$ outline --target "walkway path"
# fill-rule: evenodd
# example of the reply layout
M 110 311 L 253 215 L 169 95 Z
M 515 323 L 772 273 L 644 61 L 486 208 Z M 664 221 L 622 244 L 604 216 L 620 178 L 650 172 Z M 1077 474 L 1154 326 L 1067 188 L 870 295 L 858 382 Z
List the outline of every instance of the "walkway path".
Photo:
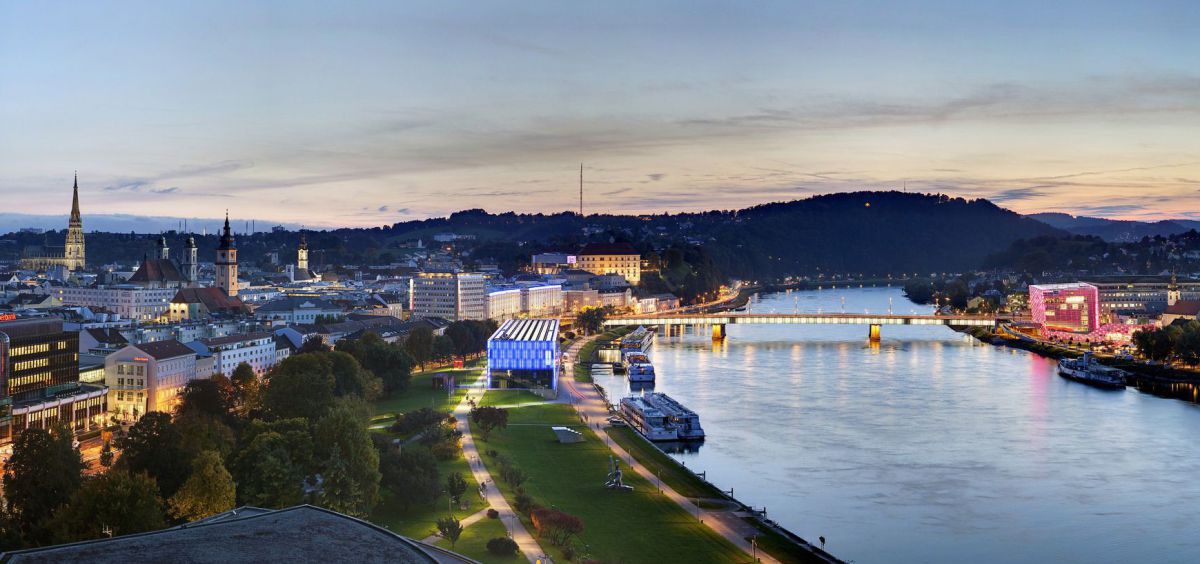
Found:
M 575 400 L 572 404 L 580 415 L 591 425 L 593 430 L 610 448 L 617 457 L 626 461 L 631 468 L 652 484 L 658 484 L 665 495 L 692 515 L 700 516 L 701 522 L 749 555 L 755 551 L 750 542 L 745 539 L 746 533 L 753 534 L 755 530 L 735 515 L 725 511 L 713 512 L 703 510 L 689 499 L 678 493 L 668 485 L 658 480 L 656 476 L 608 436 L 605 426 L 594 423 L 605 421 L 609 415 L 608 405 L 594 386 L 576 382 L 573 366 L 564 372 L 567 376 L 562 382 L 565 388 Z M 583 345 L 595 337 L 579 339 L 568 348 L 569 357 L 574 361 Z M 777 560 L 757 550 L 759 560 L 766 562 L 778 562 Z
M 542 562 L 547 563 L 551 562 L 537 542 L 524 526 L 519 517 L 508 503 L 495 485 L 486 467 L 483 463 L 470 430 L 469 420 L 470 408 L 467 400 L 473 397 L 477 400 L 482 397 L 487 379 L 480 378 L 476 383 L 477 392 L 468 391 L 454 410 L 453 414 L 456 420 L 456 428 L 462 432 L 462 449 L 477 484 L 484 484 L 486 505 L 498 511 L 500 520 L 510 526 L 510 534 L 530 563 Z M 483 511 L 466 517 L 462 522 L 464 527 L 471 521 L 478 520 L 480 513 L 486 514 L 486 507 Z
M 464 529 L 477 522 L 486 516 L 488 508 L 485 508 L 460 520 L 460 526 Z M 427 544 L 434 544 L 443 537 L 438 534 L 432 534 L 421 541 Z

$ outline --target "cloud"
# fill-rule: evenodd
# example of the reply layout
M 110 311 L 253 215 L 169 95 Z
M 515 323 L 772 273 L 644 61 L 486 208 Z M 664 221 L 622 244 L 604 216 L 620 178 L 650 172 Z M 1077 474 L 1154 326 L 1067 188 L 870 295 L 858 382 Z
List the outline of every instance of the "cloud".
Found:
M 379 212 L 386 212 L 389 210 L 389 206 L 385 205 L 381 205 L 377 210 Z
M 667 175 L 664 173 L 654 173 L 646 175 L 651 180 L 656 182 L 662 180 Z
M 1001 203 L 1041 198 L 1047 195 L 1045 191 L 1036 187 L 1027 187 L 1023 188 L 1017 188 L 1005 190 L 995 194 L 988 196 L 988 199 L 996 203 Z

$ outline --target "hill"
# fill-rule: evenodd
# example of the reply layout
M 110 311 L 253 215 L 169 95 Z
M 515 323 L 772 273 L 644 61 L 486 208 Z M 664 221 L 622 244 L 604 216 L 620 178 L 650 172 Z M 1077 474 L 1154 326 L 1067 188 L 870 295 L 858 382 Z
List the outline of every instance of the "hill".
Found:
M 1167 236 L 1181 234 L 1193 229 L 1200 229 L 1200 221 L 1179 219 L 1148 222 L 1120 220 L 1083 216 L 1074 216 L 1063 213 L 1040 213 L 1026 216 L 1063 230 L 1078 235 L 1095 236 L 1110 242 L 1129 242 L 1138 241 L 1145 237 Z

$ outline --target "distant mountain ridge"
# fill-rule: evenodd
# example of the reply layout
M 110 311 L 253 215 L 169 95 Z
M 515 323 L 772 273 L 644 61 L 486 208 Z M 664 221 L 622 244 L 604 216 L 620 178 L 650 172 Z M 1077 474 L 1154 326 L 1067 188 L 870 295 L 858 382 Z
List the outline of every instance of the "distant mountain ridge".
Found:
M 1111 242 L 1129 242 L 1138 241 L 1145 237 L 1166 236 L 1183 233 L 1193 229 L 1200 230 L 1200 221 L 1181 219 L 1164 220 L 1152 222 L 1121 220 L 1047 212 L 1027 215 L 1028 217 L 1073 234 L 1095 236 Z

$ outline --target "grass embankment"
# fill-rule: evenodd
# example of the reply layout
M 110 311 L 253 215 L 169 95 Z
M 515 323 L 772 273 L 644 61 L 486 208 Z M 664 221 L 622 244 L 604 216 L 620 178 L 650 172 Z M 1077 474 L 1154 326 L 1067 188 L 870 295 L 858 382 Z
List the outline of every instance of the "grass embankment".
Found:
M 450 543 L 444 539 L 440 539 L 436 542 L 437 546 L 451 550 L 457 553 L 485 563 L 516 562 L 523 560 L 521 553 L 508 557 L 500 557 L 490 554 L 486 547 L 488 541 L 495 538 L 508 536 L 507 528 L 501 520 L 484 518 L 465 528 L 458 540 L 452 548 Z
M 374 416 L 371 427 L 377 427 L 382 423 L 390 424 L 398 414 L 428 407 L 438 411 L 449 413 L 465 396 L 466 390 L 458 389 L 448 392 L 444 389 L 434 389 L 432 383 L 434 377 L 450 373 L 454 375 L 458 386 L 470 385 L 482 377 L 482 370 L 485 359 L 471 361 L 464 369 L 443 368 L 417 373 L 412 376 L 408 390 L 394 397 L 378 401 L 373 404 Z
M 654 473 L 667 485 L 683 496 L 691 498 L 700 498 L 699 504 L 702 508 L 723 509 L 725 504 L 705 503 L 704 498 L 715 498 L 726 499 L 724 494 L 715 486 L 699 478 L 683 467 L 675 460 L 647 441 L 628 427 L 608 428 L 608 435 L 642 464 Z M 782 562 L 818 562 L 819 560 L 784 535 L 752 518 L 747 518 L 746 522 L 754 526 L 760 531 L 756 541 L 760 550 L 769 554 Z
M 592 381 L 590 370 L 590 364 L 595 361 L 594 357 L 597 350 L 600 345 L 611 342 L 635 330 L 635 327 L 622 326 L 606 331 L 581 347 L 578 356 L 575 360 L 574 369 L 576 380 L 583 383 L 591 383 Z
M 571 406 L 562 404 L 536 404 L 510 410 L 508 429 L 493 433 L 488 442 L 478 442 L 481 452 L 493 450 L 507 457 L 529 475 L 524 489 L 540 505 L 559 509 L 579 517 L 586 525 L 579 544 L 587 547 L 585 556 L 602 561 L 707 562 L 733 562 L 749 560 L 747 555 L 697 521 L 695 517 L 658 492 L 657 488 L 626 468 L 625 482 L 635 489 L 631 492 L 610 491 L 603 486 L 609 471 L 610 451 L 590 429 L 580 423 Z M 559 444 L 549 427 L 555 425 L 569 426 L 584 433 L 585 442 L 573 444 Z M 514 489 L 499 480 L 495 458 L 485 454 L 484 458 L 509 502 L 515 502 Z M 541 543 L 556 561 L 565 561 L 560 551 L 546 542 Z M 526 526 L 533 530 L 530 522 L 523 517 Z

